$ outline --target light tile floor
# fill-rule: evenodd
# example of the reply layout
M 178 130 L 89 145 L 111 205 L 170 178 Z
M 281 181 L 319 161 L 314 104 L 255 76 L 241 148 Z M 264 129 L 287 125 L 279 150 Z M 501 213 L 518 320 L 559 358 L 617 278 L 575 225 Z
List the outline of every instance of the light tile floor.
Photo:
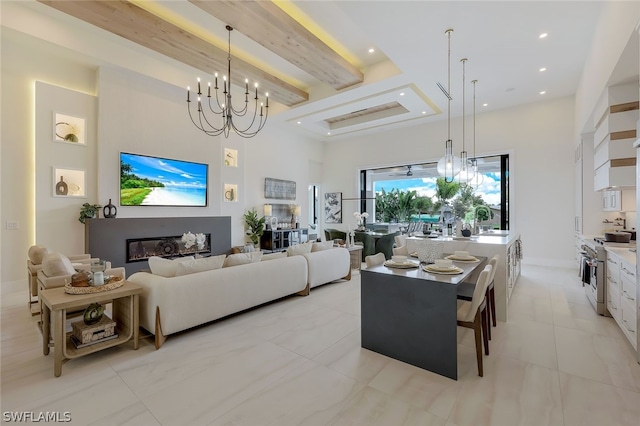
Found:
M 150 339 L 143 340 L 137 352 L 129 344 L 65 363 L 61 378 L 53 377 L 53 356 L 43 356 L 36 317 L 31 317 L 21 295 L 3 296 L 1 315 L 1 411 L 71 412 L 72 424 L 89 425 L 402 425 L 636 425 L 640 424 L 640 366 L 635 362 L 631 348 L 612 319 L 598 316 L 588 303 L 575 271 L 525 265 L 509 305 L 510 320 L 494 329 L 490 356 L 485 357 L 485 378 L 478 378 L 472 331 L 459 328 L 459 381 L 454 381 L 360 348 L 360 277 L 356 272 L 352 280 L 314 288 L 309 297 L 291 297 L 170 338 L 158 352 Z

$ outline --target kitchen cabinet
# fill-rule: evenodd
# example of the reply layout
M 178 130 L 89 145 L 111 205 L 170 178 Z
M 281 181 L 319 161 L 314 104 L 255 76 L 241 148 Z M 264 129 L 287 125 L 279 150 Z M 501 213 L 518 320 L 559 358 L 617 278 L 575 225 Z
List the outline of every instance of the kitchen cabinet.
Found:
M 622 195 L 621 191 L 602 191 L 602 211 L 621 211 Z
M 607 307 L 609 312 L 616 322 L 635 350 L 637 350 L 637 289 L 635 265 L 629 261 L 634 257 L 630 255 L 623 249 L 615 249 L 607 248 L 606 274 L 607 278 Z M 618 255 L 615 250 L 620 250 L 620 253 L 625 253 L 625 257 Z

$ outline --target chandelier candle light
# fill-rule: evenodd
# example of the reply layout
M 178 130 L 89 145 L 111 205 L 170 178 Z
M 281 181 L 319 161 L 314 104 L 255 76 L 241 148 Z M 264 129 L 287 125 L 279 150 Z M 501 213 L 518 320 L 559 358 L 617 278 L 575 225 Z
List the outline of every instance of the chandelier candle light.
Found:
M 195 126 L 209 136 L 218 136 L 222 134 L 227 138 L 232 130 L 241 137 L 250 138 L 256 135 L 263 127 L 267 121 L 269 104 L 268 93 L 265 93 L 265 103 L 261 102 L 258 96 L 258 82 L 255 83 L 255 92 L 253 114 L 247 114 L 249 101 L 249 80 L 245 79 L 244 107 L 240 109 L 235 109 L 232 103 L 231 86 L 231 48 L 230 35 L 233 28 L 227 24 L 228 40 L 227 75 L 223 75 L 222 95 L 219 96 L 218 73 L 214 73 L 214 82 L 215 100 L 212 100 L 211 89 L 211 82 L 208 83 L 206 101 L 202 100 L 201 82 L 199 77 L 197 81 L 197 115 L 192 114 L 191 108 L 190 87 L 187 87 L 187 101 L 189 116 Z M 241 126 L 233 121 L 242 117 L 243 122 Z M 207 116 L 205 109 L 206 105 L 212 115 Z M 215 124 L 220 118 L 221 124 Z M 258 103 L 260 104 L 258 116 Z

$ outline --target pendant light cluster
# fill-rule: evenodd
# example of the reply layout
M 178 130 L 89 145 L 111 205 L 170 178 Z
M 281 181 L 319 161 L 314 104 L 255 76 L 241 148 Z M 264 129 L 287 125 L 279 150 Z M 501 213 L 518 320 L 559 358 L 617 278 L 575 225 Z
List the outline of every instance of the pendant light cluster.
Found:
M 474 133 L 473 138 L 474 144 L 473 157 L 469 160 L 467 151 L 465 149 L 465 116 L 466 118 L 465 103 L 466 67 L 467 58 L 460 59 L 463 69 L 462 96 L 462 150 L 459 158 L 453 154 L 453 142 L 451 138 L 451 34 L 454 29 L 447 29 L 445 33 L 448 39 L 448 82 L 446 90 L 439 82 L 438 85 L 448 99 L 447 114 L 447 139 L 445 143 L 445 154 L 438 162 L 437 170 L 440 176 L 444 177 L 446 183 L 450 183 L 457 179 L 461 183 L 473 183 L 478 181 L 477 160 L 475 153 L 475 84 L 477 80 L 473 80 L 474 86 Z

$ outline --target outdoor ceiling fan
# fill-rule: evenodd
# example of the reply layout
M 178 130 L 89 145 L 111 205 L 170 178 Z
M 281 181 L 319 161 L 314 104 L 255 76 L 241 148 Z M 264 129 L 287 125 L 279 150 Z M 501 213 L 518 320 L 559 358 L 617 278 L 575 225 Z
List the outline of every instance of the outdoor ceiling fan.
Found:
M 415 167 L 419 169 L 421 167 L 419 166 L 408 165 L 401 168 L 395 168 L 400 170 L 399 171 L 394 173 L 391 173 L 388 175 L 393 176 L 405 176 L 409 177 L 413 176 L 414 172 L 412 168 Z M 404 167 L 406 167 L 407 171 L 403 171 Z

